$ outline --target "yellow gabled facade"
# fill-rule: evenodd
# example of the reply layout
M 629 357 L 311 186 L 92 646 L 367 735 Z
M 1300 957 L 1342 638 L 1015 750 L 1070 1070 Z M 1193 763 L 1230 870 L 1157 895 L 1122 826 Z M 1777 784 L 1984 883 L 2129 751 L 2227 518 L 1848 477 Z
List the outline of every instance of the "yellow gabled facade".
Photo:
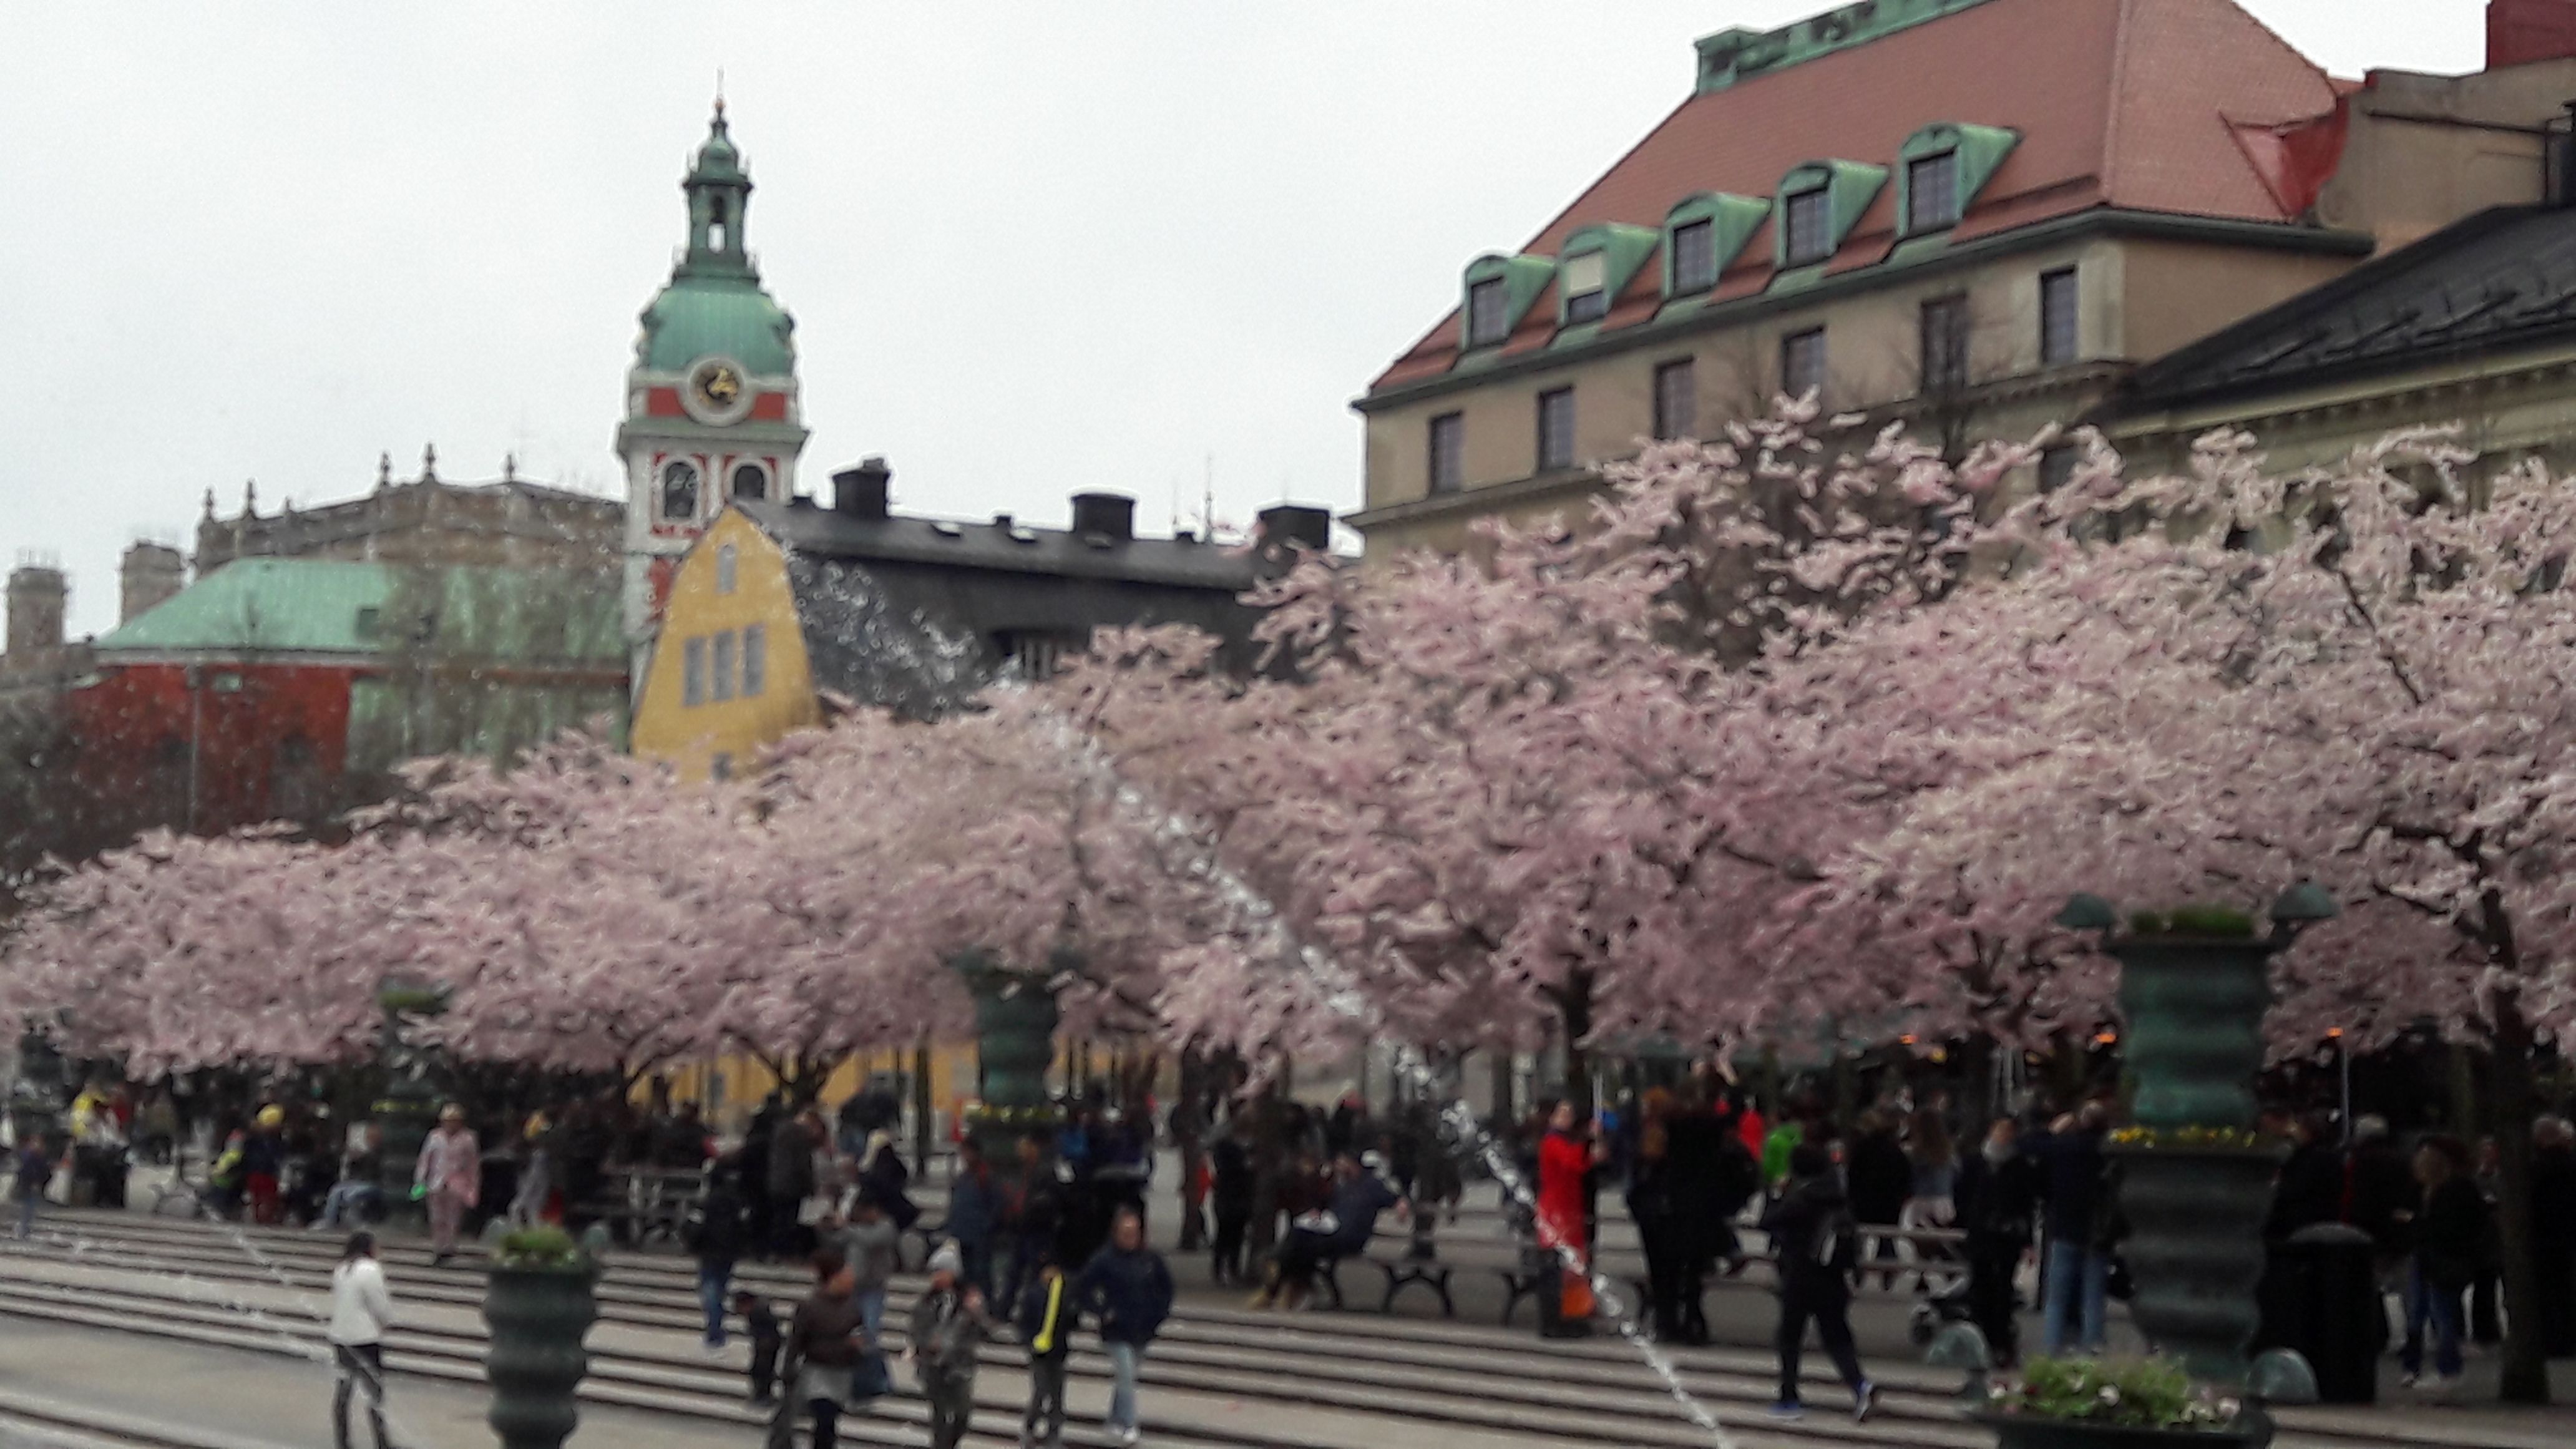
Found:
M 822 716 L 782 549 L 743 514 L 728 508 L 691 547 L 675 574 L 632 724 L 632 747 L 637 756 L 670 762 L 685 779 L 702 780 L 724 769 L 749 768 L 759 749 L 797 730 L 817 726 Z

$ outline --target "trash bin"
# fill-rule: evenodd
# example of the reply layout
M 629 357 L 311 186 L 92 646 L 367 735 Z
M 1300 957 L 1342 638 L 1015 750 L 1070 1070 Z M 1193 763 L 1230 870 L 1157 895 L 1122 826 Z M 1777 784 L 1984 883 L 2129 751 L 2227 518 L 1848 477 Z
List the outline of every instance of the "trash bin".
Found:
M 2373 1239 L 2366 1233 L 2343 1223 L 2324 1223 L 2297 1231 L 2282 1247 L 2299 1307 L 2281 1327 L 2279 1346 L 2299 1351 L 2314 1371 L 2323 1404 L 2371 1404 L 2376 1400 L 2378 1360 L 2386 1345 L 2388 1326 L 2376 1274 Z

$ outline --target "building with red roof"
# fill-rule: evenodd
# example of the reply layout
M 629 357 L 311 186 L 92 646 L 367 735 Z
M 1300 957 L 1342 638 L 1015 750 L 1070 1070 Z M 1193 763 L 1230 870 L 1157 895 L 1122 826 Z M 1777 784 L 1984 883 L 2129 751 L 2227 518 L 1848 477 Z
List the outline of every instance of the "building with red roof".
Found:
M 1457 306 L 1373 381 L 1356 405 L 1367 425 L 1365 506 L 1350 519 L 1377 545 L 1456 546 L 1475 517 L 1563 512 L 1593 484 L 1593 467 L 1656 437 L 1702 436 L 1809 391 L 1828 409 L 1906 420 L 1951 449 L 2080 417 L 2140 361 L 2163 355 L 2483 208 L 2540 199 L 2547 125 L 2576 88 L 2576 0 L 2494 0 L 2489 71 L 2463 78 L 2376 72 L 2358 83 L 2333 79 L 2231 0 L 1870 0 L 1766 32 L 1732 29 L 1699 40 L 1693 93 L 1517 251 L 1479 256 L 1465 267 Z

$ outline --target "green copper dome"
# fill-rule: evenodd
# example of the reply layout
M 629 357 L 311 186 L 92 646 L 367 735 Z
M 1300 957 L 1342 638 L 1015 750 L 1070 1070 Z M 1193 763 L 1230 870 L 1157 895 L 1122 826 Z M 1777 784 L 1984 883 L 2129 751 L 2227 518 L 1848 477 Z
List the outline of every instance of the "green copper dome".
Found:
M 784 375 L 793 371 L 792 318 L 762 289 L 743 234 L 752 184 L 733 143 L 720 100 L 705 141 L 681 185 L 688 199 L 689 241 L 668 285 L 642 313 L 636 365 L 643 370 L 677 373 L 708 356 L 730 357 L 754 375 Z
M 664 289 L 642 313 L 643 334 L 638 347 L 638 366 L 648 370 L 680 373 L 700 358 L 719 355 L 732 358 L 754 375 L 781 375 L 793 372 L 792 318 L 753 280 L 677 279 Z

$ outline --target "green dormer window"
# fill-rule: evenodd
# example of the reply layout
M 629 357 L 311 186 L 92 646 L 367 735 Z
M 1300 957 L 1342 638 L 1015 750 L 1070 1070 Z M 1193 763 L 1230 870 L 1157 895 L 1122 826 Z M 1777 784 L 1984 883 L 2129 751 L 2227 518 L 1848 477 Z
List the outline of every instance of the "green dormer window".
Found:
M 1561 328 L 1599 322 L 1654 252 L 1662 236 L 1657 229 L 1606 222 L 1579 228 L 1563 244 L 1557 275 Z
M 1789 195 L 1785 204 L 1785 262 L 1792 267 L 1828 259 L 1836 249 L 1832 223 L 1830 194 L 1824 187 Z
M 1941 230 L 1955 225 L 1961 214 L 1961 200 L 1958 189 L 1958 156 L 1954 151 L 1909 161 L 1907 168 L 1908 195 L 1907 230 L 1909 234 Z
M 1472 348 L 1498 344 L 1507 337 L 1510 327 L 1508 300 L 1504 281 L 1500 278 L 1491 278 L 1471 285 L 1468 292 L 1467 345 Z
M 1704 193 L 1684 201 L 1669 213 L 1665 223 L 1664 295 L 1667 299 L 1694 295 L 1713 290 L 1727 267 L 1732 265 L 1772 210 L 1770 201 L 1723 193 Z
M 1808 163 L 1791 171 L 1781 184 L 1779 199 L 1781 220 L 1775 245 L 1775 265 L 1785 270 L 1826 262 L 1839 251 L 1886 183 L 1887 169 L 1842 159 Z
M 1900 215 L 1905 235 L 1911 237 L 1944 231 L 1956 226 L 2019 141 L 2017 132 L 1999 128 L 1946 122 L 1925 127 L 1910 137 L 1900 151 Z
M 1557 271 L 1556 261 L 1547 257 L 1493 254 L 1478 259 L 1467 268 L 1462 313 L 1462 351 L 1497 346 L 1506 341 Z

